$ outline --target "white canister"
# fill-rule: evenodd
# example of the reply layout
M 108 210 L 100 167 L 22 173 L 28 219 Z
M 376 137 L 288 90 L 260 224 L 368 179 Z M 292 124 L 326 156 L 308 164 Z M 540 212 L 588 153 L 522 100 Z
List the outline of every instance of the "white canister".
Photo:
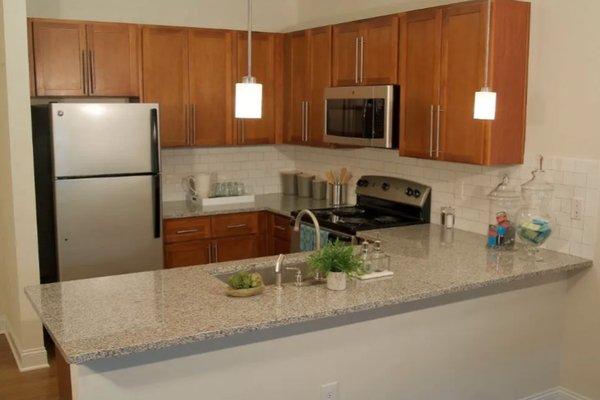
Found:
M 211 179 L 211 174 L 197 174 L 187 176 L 182 179 L 182 186 L 185 192 L 190 195 L 198 199 L 208 198 L 210 193 Z
M 331 290 L 340 291 L 345 290 L 347 282 L 347 277 L 346 273 L 340 272 L 329 272 L 327 275 L 327 288 Z

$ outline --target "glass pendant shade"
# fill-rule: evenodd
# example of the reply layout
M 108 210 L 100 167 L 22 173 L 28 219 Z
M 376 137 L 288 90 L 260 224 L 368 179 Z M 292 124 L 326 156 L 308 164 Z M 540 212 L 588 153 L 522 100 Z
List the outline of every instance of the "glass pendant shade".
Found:
M 247 82 L 245 78 L 243 83 L 236 83 L 235 88 L 235 118 L 242 119 L 258 119 L 262 118 L 262 84 L 251 82 Z
M 494 120 L 496 113 L 496 102 L 497 94 L 486 87 L 484 87 L 479 91 L 475 93 L 474 114 L 474 119 L 483 120 Z

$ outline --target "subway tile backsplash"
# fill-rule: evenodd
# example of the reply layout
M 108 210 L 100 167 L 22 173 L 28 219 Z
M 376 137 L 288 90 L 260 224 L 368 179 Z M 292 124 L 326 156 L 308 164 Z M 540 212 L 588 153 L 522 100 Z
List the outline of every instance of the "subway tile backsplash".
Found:
M 281 192 L 279 172 L 290 168 L 322 176 L 326 170 L 347 167 L 353 174 L 348 197 L 354 199 L 353 185 L 361 175 L 368 174 L 396 176 L 424 183 L 432 187 L 432 222 L 439 223 L 441 206 L 452 206 L 457 210 L 456 228 L 486 234 L 489 209 L 488 193 L 500 182 L 503 175 L 508 174 L 514 185 L 520 185 L 529 179 L 537 161 L 537 154 L 528 154 L 524 165 L 495 167 L 487 167 L 399 157 L 396 150 L 372 149 L 327 149 L 285 145 L 234 148 L 162 150 L 165 191 L 165 200 L 182 200 L 183 196 L 180 183 L 182 177 L 194 173 L 204 172 L 213 174 L 216 181 L 238 180 L 245 183 L 252 192 L 257 194 Z M 544 164 L 548 181 L 554 184 L 553 214 L 556 219 L 554 233 L 545 246 L 551 249 L 588 258 L 592 258 L 597 228 L 596 224 L 600 199 L 600 165 L 597 160 L 551 157 L 546 156 Z M 571 220 L 571 207 L 574 198 L 582 199 L 585 211 L 581 220 Z

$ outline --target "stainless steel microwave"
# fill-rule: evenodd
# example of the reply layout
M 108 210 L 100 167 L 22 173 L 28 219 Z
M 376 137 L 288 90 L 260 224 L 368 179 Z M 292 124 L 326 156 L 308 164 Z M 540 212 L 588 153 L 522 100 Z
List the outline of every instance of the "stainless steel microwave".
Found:
M 324 141 L 328 143 L 333 143 L 369 147 L 394 148 L 398 146 L 399 92 L 399 87 L 394 85 L 375 86 L 332 87 L 325 89 L 325 118 Z

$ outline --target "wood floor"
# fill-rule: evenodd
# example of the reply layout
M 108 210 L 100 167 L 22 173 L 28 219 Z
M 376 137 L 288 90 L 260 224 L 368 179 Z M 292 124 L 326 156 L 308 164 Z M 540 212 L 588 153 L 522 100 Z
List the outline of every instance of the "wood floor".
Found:
M 21 373 L 18 369 L 13 357 L 5 335 L 0 335 L 0 400 L 59 400 L 56 373 L 56 369 L 53 357 L 49 353 L 50 368 Z

